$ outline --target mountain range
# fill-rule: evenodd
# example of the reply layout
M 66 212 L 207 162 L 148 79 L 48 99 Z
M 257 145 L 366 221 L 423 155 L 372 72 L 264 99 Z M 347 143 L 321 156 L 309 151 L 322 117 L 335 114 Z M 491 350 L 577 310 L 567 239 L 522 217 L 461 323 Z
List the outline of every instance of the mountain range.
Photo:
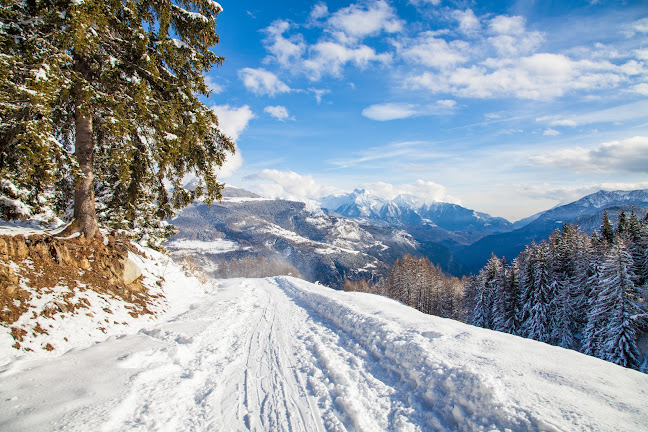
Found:
M 339 289 L 346 279 L 376 279 L 386 275 L 394 260 L 406 254 L 427 257 L 449 274 L 460 276 L 478 272 L 492 253 L 512 259 L 528 244 L 548 238 L 552 231 L 567 223 L 576 223 L 589 234 L 600 226 L 603 212 L 607 211 L 611 221 L 615 223 L 621 210 L 643 217 L 648 210 L 648 190 L 624 191 L 600 191 L 569 204 L 558 206 L 515 223 L 451 203 L 422 203 L 410 195 L 401 195 L 392 200 L 385 200 L 365 190 L 356 190 L 351 193 L 325 197 L 318 205 L 279 199 L 267 199 L 241 189 L 226 187 L 222 201 L 208 206 L 198 201 L 182 211 L 172 222 L 180 231 L 167 245 L 174 254 L 191 254 L 191 241 L 203 242 L 201 253 L 195 254 L 203 267 L 215 272 L 221 262 L 246 257 L 262 257 L 292 265 L 307 280 L 320 282 Z M 204 241 L 213 247 L 204 251 Z

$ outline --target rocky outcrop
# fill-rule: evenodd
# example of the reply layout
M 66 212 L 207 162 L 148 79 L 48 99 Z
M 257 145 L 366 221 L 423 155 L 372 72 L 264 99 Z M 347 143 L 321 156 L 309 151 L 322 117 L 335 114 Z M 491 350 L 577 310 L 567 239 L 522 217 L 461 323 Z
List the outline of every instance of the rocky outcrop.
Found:
M 146 299 L 144 287 L 141 282 L 141 270 L 128 256 L 129 250 L 135 250 L 127 240 L 121 240 L 109 235 L 103 239 L 88 241 L 79 237 L 71 238 L 59 237 L 46 234 L 29 235 L 0 235 L 0 323 L 10 324 L 16 321 L 25 311 L 32 293 L 44 290 L 56 290 L 58 285 L 71 288 L 88 289 L 122 298 L 127 301 L 141 304 L 140 310 L 146 314 Z M 50 308 L 63 312 L 72 311 L 80 306 L 72 303 L 63 297 Z

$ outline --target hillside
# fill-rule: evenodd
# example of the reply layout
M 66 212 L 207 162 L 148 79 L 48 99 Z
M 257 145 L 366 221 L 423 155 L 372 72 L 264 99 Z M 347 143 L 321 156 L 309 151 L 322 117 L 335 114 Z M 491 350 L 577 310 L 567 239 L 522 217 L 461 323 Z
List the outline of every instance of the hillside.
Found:
M 172 282 L 164 285 L 168 297 L 184 304 L 177 314 L 144 325 L 137 334 L 117 334 L 98 344 L 45 360 L 23 358 L 0 367 L 0 429 L 16 431 L 66 430 L 172 430 L 176 431 L 239 430 L 305 431 L 384 430 L 561 430 L 636 431 L 648 424 L 648 376 L 571 351 L 422 314 L 388 299 L 366 294 L 338 292 L 289 277 L 263 279 L 238 279 L 219 282 L 211 288 Z
M 500 257 L 505 257 L 512 260 L 528 245 L 533 241 L 538 242 L 548 238 L 551 232 L 562 227 L 563 223 L 575 223 L 586 232 L 591 233 L 600 227 L 603 218 L 603 214 L 606 210 L 611 221 L 615 224 L 622 209 L 629 215 L 632 210 L 642 219 L 648 210 L 648 190 L 636 190 L 634 191 L 600 191 L 568 204 L 556 207 L 528 218 L 526 224 L 516 230 L 504 233 L 489 235 L 460 250 L 455 253 L 456 258 L 463 263 L 472 272 L 478 271 L 486 262 L 493 252 Z
M 304 202 L 265 199 L 240 189 L 226 188 L 224 200 L 210 206 L 200 203 L 195 203 L 185 209 L 171 222 L 179 228 L 178 234 L 166 245 L 176 256 L 189 256 L 198 261 L 208 274 L 214 276 L 222 262 L 245 258 L 252 259 L 263 258 L 275 262 L 277 266 L 286 265 L 294 267 L 302 277 L 313 282 L 318 281 L 328 286 L 341 288 L 345 279 L 375 279 L 387 273 L 390 265 L 398 258 L 406 254 L 414 254 L 423 247 L 403 230 L 388 227 L 364 226 L 348 218 L 328 215 L 317 208 L 308 207 Z M 193 246 L 197 242 L 204 246 L 198 254 Z

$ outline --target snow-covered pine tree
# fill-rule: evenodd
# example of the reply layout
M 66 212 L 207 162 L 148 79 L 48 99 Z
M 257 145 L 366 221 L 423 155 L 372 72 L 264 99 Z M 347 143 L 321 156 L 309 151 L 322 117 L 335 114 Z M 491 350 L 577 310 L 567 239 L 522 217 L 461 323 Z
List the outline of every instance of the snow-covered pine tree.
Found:
M 639 314 L 637 292 L 632 281 L 632 259 L 623 240 L 618 238 L 606 255 L 601 271 L 600 281 L 601 293 L 593 309 L 592 313 L 600 317 L 603 328 L 599 357 L 625 367 L 638 369 L 640 360 L 637 344 L 637 337 L 639 325 L 635 316 Z
M 576 322 L 576 302 L 579 296 L 576 291 L 580 288 L 578 271 L 579 243 L 579 234 L 576 226 L 564 224 L 561 231 L 556 231 L 552 234 L 553 242 L 551 242 L 552 285 L 554 289 L 552 302 L 550 306 L 550 324 L 552 332 L 552 343 L 562 347 L 572 349 L 575 345 L 574 329 Z
M 107 206 L 115 211 L 118 205 L 137 209 L 142 203 L 160 195 L 162 181 L 172 184 L 172 195 L 156 203 L 159 211 L 150 213 L 162 217 L 171 207 L 183 207 L 202 194 L 208 203 L 219 198 L 222 185 L 216 180 L 216 170 L 234 148 L 233 143 L 219 131 L 216 115 L 197 98 L 209 94 L 202 74 L 224 60 L 209 49 L 218 42 L 215 20 L 222 8 L 213 0 L 189 0 L 178 3 L 166 0 L 144 1 L 88 0 L 83 2 L 31 2 L 35 7 L 30 10 L 23 6 L 29 19 L 17 21 L 18 28 L 28 22 L 38 23 L 33 32 L 49 43 L 41 47 L 42 69 L 52 71 L 58 85 L 55 91 L 44 93 L 43 105 L 52 111 L 52 131 L 43 128 L 42 141 L 50 146 L 74 146 L 78 172 L 75 184 L 74 215 L 80 232 L 91 238 L 97 233 L 94 193 L 94 176 L 108 188 L 116 185 L 107 181 L 112 178 L 124 179 L 122 173 L 138 171 L 123 188 L 136 192 L 124 194 L 116 187 Z M 201 179 L 203 186 L 192 192 L 182 188 L 182 177 L 191 172 Z M 143 159 L 133 166 L 132 157 L 137 152 Z M 109 168 L 116 170 L 121 174 L 114 177 Z M 25 0 L 12 3 L 24 6 Z
M 0 217 L 7 219 L 23 219 L 42 213 L 47 218 L 53 217 L 57 199 L 53 186 L 57 179 L 70 174 L 67 170 L 70 165 L 68 153 L 60 142 L 52 139 L 54 130 L 52 106 L 50 102 L 62 86 L 61 69 L 69 56 L 57 50 L 53 39 L 49 37 L 55 30 L 51 24 L 52 12 L 44 9 L 39 2 L 28 2 L 17 0 L 0 0 L 0 91 L 0 191 Z
M 595 308 L 599 300 L 602 292 L 601 275 L 602 268 L 608 246 L 607 241 L 594 232 L 592 235 L 592 249 L 590 254 L 586 271 L 585 282 L 587 300 L 587 312 L 581 344 L 581 351 L 585 354 L 598 357 L 603 339 L 604 324 L 603 323 L 605 316 L 600 314 Z
M 505 260 L 502 258 L 502 267 L 504 271 L 502 283 L 502 292 L 499 298 L 498 316 L 496 320 L 496 328 L 500 331 L 516 335 L 520 327 L 519 317 L 521 313 L 520 300 L 521 295 L 520 290 L 520 282 L 519 271 L 516 259 L 510 266 L 506 266 Z
M 477 283 L 475 287 L 475 303 L 472 324 L 484 328 L 493 329 L 495 325 L 495 321 L 497 312 L 495 306 L 499 289 L 498 284 L 501 280 L 500 274 L 503 272 L 500 259 L 493 254 L 483 269 L 482 269 L 477 277 Z
M 553 299 L 552 294 L 551 265 L 549 259 L 549 247 L 546 242 L 542 242 L 533 249 L 531 257 L 530 264 L 533 274 L 532 298 L 529 313 L 529 317 L 525 323 L 527 337 L 540 341 L 549 343 L 551 339 L 550 316 L 550 305 Z
M 534 251 L 537 246 L 534 240 L 530 246 L 527 245 L 514 261 L 517 266 L 520 280 L 520 310 L 518 320 L 520 324 L 518 331 L 518 335 L 528 338 L 528 327 L 526 324 L 531 315 L 531 309 L 533 305 L 534 294 L 533 290 L 535 285 L 533 268 L 531 264 L 531 259 Z
M 601 225 L 599 229 L 600 237 L 610 245 L 614 242 L 614 230 L 608 216 L 607 211 L 604 211 L 603 216 L 603 220 Z

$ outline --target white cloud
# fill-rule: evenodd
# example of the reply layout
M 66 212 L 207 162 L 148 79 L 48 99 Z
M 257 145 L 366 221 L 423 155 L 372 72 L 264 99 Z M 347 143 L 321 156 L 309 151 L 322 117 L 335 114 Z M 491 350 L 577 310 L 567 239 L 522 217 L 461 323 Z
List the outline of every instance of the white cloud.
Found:
M 403 103 L 386 103 L 382 104 L 377 104 L 369 106 L 362 111 L 362 115 L 372 120 L 383 121 L 406 118 L 418 115 L 419 111 L 416 105 Z
M 572 60 L 564 55 L 544 53 L 539 53 L 531 56 L 514 59 L 488 59 L 480 64 L 443 71 L 439 73 L 427 72 L 407 78 L 405 82 L 406 86 L 415 89 L 426 89 L 434 93 L 449 93 L 464 97 L 488 98 L 512 96 L 524 99 L 547 100 L 562 96 L 572 90 L 591 90 L 615 87 L 628 79 L 621 66 L 617 66 L 607 61 Z
M 459 26 L 459 31 L 464 34 L 471 35 L 477 33 L 481 29 L 481 25 L 479 20 L 471 9 L 468 9 L 464 11 L 455 10 L 453 13 L 454 18 L 458 20 Z
M 648 18 L 644 18 L 633 22 L 630 26 L 630 34 L 639 33 L 648 33 Z
M 404 103 L 391 103 L 375 104 L 368 107 L 362 111 L 362 115 L 370 119 L 380 121 L 386 121 L 407 118 L 417 116 L 436 115 L 452 113 L 456 105 L 456 101 L 452 100 L 438 100 L 435 104 L 429 105 L 423 105 Z
M 604 183 L 593 183 L 575 186 L 567 186 L 547 184 L 525 185 L 520 185 L 516 186 L 516 190 L 523 195 L 536 199 L 544 199 L 557 200 L 561 204 L 571 203 L 582 198 L 587 195 L 594 193 L 600 190 L 614 191 L 617 190 L 631 190 L 648 189 L 648 181 L 644 182 L 630 183 L 621 182 L 615 183 L 610 182 Z
M 436 103 L 437 105 L 448 108 L 455 108 L 457 104 L 457 102 L 453 100 L 438 100 Z
M 302 201 L 310 199 L 314 199 L 340 192 L 337 188 L 322 185 L 318 182 L 310 175 L 301 175 L 292 171 L 282 171 L 271 169 L 265 169 L 260 172 L 245 177 L 245 180 L 252 182 L 262 195 L 271 198 L 279 198 Z
M 239 70 L 239 77 L 243 82 L 247 89 L 258 95 L 266 95 L 273 96 L 279 93 L 291 92 L 291 90 L 287 85 L 278 78 L 275 74 L 264 69 L 259 69 L 246 68 Z
M 217 116 L 219 121 L 219 130 L 236 142 L 239 138 L 240 134 L 244 131 L 248 124 L 255 116 L 251 109 L 246 105 L 239 107 L 234 107 L 227 105 L 219 105 L 210 107 Z M 230 177 L 243 163 L 243 158 L 237 145 L 235 151 L 235 155 L 230 155 L 222 166 L 218 171 L 219 177 L 224 178 Z
M 210 90 L 213 94 L 217 94 L 221 93 L 224 89 L 223 86 L 217 83 L 209 76 L 205 76 L 205 83 L 207 86 L 208 90 Z
M 441 0 L 410 0 L 409 3 L 412 4 L 419 6 L 425 5 L 430 4 L 428 5 L 438 6 L 441 2 Z
M 503 34 L 491 37 L 488 38 L 488 42 L 494 47 L 499 55 L 505 57 L 515 57 L 532 53 L 540 46 L 544 39 L 541 33 L 537 32 L 531 32 L 520 35 L 515 35 Z
M 641 83 L 632 87 L 631 90 L 632 92 L 640 94 L 646 96 L 648 96 L 648 83 Z
M 621 123 L 638 120 L 642 120 L 646 117 L 645 113 L 648 112 L 648 101 L 643 100 L 637 102 L 613 107 L 591 112 L 568 116 L 562 116 L 558 115 L 552 116 L 543 116 L 536 119 L 536 121 L 546 123 L 550 126 L 556 126 L 573 127 L 591 124 L 602 123 Z
M 546 136 L 556 136 L 560 135 L 560 132 L 558 130 L 552 129 L 547 129 L 543 131 L 543 135 Z
M 354 38 L 361 38 L 382 32 L 393 33 L 399 32 L 403 29 L 404 22 L 397 17 L 393 8 L 385 0 L 378 0 L 363 5 L 353 4 L 334 13 L 328 20 L 328 25 L 333 29 L 343 32 L 346 36 Z
M 303 62 L 303 66 L 307 72 L 308 77 L 314 81 L 319 80 L 324 75 L 331 75 L 336 77 L 340 77 L 342 72 L 342 67 L 347 64 L 351 63 L 362 69 L 366 68 L 371 62 L 386 63 L 391 61 L 391 55 L 385 53 L 381 54 L 377 54 L 374 49 L 364 45 L 359 45 L 356 47 L 350 47 L 336 42 L 328 41 L 320 42 L 310 47 L 311 57 Z
M 520 16 L 509 16 L 499 15 L 489 21 L 489 28 L 491 32 L 495 34 L 510 35 L 522 35 L 525 31 L 525 19 Z
M 319 105 L 322 101 L 322 96 L 323 96 L 330 93 L 331 92 L 329 89 L 325 89 L 309 88 L 308 91 L 314 94 L 317 102 Z
M 315 21 L 325 17 L 329 15 L 328 6 L 324 3 L 317 3 L 313 8 L 310 13 L 309 17 L 311 21 Z
M 228 136 L 235 141 L 237 141 L 240 135 L 248 125 L 249 121 L 255 117 L 249 106 L 245 105 L 240 107 L 233 107 L 229 105 L 218 105 L 210 107 L 218 117 L 219 125 L 219 129 Z
M 361 187 L 386 200 L 392 200 L 399 195 L 409 195 L 414 197 L 414 202 L 418 205 L 422 205 L 426 203 L 441 202 L 448 202 L 460 204 L 458 200 L 448 194 L 444 186 L 432 181 L 426 181 L 419 179 L 414 184 L 400 184 L 396 185 L 389 183 L 382 182 L 368 183 L 361 185 Z
M 639 136 L 620 141 L 614 141 L 602 144 L 597 147 L 589 149 L 578 147 L 569 148 L 546 154 L 532 157 L 528 160 L 534 165 L 562 168 L 570 168 L 579 171 L 608 172 L 625 172 L 648 173 L 648 137 Z
M 400 56 L 407 61 L 426 66 L 438 68 L 445 68 L 463 63 L 468 60 L 468 54 L 470 50 L 470 45 L 466 42 L 458 40 L 452 41 L 449 44 L 445 39 L 437 38 L 435 33 L 429 31 L 421 33 L 417 38 L 407 40 L 396 44 Z
M 265 106 L 264 111 L 273 117 L 282 122 L 288 120 L 294 120 L 294 117 L 289 115 L 287 108 L 284 106 Z
M 285 20 L 276 20 L 269 26 L 262 31 L 267 34 L 264 40 L 266 49 L 270 52 L 271 56 L 264 61 L 268 62 L 270 58 L 275 60 L 282 66 L 288 68 L 294 65 L 295 62 L 300 61 L 306 50 L 307 46 L 301 34 L 293 35 L 285 38 L 284 33 L 291 29 L 291 24 Z

